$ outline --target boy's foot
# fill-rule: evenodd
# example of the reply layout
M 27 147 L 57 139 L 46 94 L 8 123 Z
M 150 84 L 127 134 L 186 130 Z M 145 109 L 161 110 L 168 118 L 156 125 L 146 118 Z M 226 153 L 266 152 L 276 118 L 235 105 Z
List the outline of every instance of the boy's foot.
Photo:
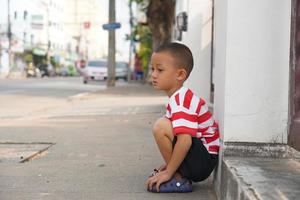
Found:
M 182 193 L 192 192 L 192 182 L 185 178 L 178 180 L 174 177 L 172 179 L 166 182 L 161 184 L 159 190 L 160 188 L 159 193 Z M 156 191 L 156 186 L 155 184 L 151 190 L 148 189 L 149 193 L 150 192 L 158 193 L 157 189 Z

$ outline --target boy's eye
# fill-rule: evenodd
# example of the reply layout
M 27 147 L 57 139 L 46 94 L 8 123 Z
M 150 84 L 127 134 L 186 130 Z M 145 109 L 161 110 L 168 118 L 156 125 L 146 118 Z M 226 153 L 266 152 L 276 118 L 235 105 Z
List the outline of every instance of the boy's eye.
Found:
M 162 72 L 163 70 L 162 69 L 158 69 L 158 72 Z

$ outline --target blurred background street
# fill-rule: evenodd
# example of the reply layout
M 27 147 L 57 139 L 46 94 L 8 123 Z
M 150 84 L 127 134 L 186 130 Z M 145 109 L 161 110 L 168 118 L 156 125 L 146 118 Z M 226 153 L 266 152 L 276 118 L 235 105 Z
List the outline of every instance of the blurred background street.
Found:
M 96 84 L 82 85 L 82 78 L 78 77 L 72 78 L 57 78 L 35 79 L 20 79 L 22 80 L 14 79 L 0 79 L 0 91 L 1 97 L 0 101 L 1 107 L 0 119 L 10 118 L 12 119 L 28 115 L 35 112 L 42 111 L 46 109 L 50 109 L 56 107 L 57 105 L 65 103 L 66 100 L 76 96 L 77 95 L 84 95 L 85 93 L 98 91 L 106 88 L 105 82 L 100 82 Z
M 228 0 L 0 0 L 0 200 L 25 199 L 214 199 L 299 199 L 300 172 L 300 41 L 300 0 L 255 0 L 232 1 Z M 151 194 L 145 191 L 144 183 L 147 176 L 161 161 L 151 134 L 151 128 L 156 119 L 164 115 L 167 98 L 163 93 L 151 89 L 151 53 L 159 46 L 172 42 L 179 42 L 189 46 L 194 58 L 194 68 L 184 85 L 206 101 L 219 125 L 221 145 L 219 163 L 213 174 L 205 181 L 195 185 L 195 192 L 182 195 Z

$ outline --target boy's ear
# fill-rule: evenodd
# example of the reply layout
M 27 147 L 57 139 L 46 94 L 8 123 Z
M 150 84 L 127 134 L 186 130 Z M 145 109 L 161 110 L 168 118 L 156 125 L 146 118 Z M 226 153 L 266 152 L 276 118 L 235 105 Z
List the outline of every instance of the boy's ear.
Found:
M 177 79 L 178 81 L 182 81 L 186 80 L 187 76 L 187 73 L 185 69 L 181 68 L 179 70 L 178 68 L 177 75 Z

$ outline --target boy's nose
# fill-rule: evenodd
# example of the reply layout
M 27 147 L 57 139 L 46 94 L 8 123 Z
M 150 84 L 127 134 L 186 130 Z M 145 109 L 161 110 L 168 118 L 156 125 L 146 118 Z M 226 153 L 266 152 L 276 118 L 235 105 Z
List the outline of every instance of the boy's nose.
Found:
M 151 77 L 152 79 L 157 77 L 157 75 L 154 71 L 151 73 Z

